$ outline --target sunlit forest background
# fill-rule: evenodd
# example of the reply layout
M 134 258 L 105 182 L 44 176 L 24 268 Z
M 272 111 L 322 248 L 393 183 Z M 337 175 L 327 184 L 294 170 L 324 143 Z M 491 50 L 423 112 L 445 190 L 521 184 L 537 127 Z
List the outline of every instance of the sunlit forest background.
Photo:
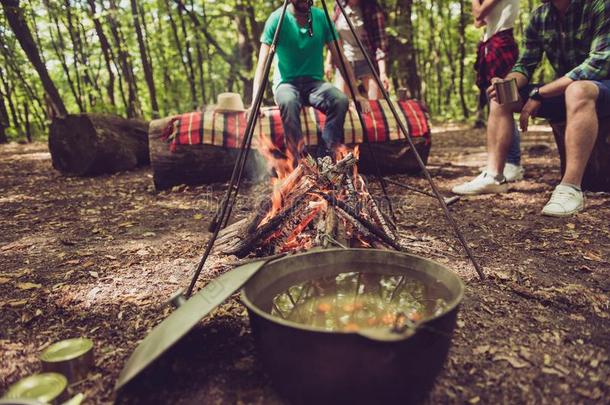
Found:
M 249 104 L 261 30 L 267 17 L 282 1 L 229 0 L 21 0 L 19 4 L 42 59 L 69 113 L 102 112 L 149 119 L 190 111 L 214 102 L 218 93 L 228 91 L 241 92 L 245 102 Z M 410 95 L 428 104 L 433 121 L 473 121 L 477 103 L 474 65 L 477 44 L 483 31 L 473 27 L 469 0 L 379 0 L 387 14 L 387 30 L 390 40 L 389 75 L 392 81 L 392 92 L 401 87 L 407 88 Z M 8 140 L 45 139 L 49 120 L 49 106 L 38 74 L 29 62 L 8 22 L 4 13 L 0 13 L 0 126 Z M 538 0 L 522 0 L 522 11 L 515 30 L 516 37 L 520 40 L 530 13 L 538 4 Z M 552 74 L 547 68 L 540 71 L 541 79 Z M 271 94 L 267 92 L 266 104 L 272 103 Z M 321 1 L 316 0 L 314 5 L 321 7 Z

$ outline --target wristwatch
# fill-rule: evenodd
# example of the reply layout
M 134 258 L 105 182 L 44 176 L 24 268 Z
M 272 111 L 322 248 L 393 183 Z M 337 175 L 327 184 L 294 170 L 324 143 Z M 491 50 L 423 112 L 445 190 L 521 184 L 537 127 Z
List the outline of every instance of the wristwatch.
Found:
M 543 99 L 542 95 L 540 93 L 540 87 L 536 86 L 531 90 L 529 94 L 529 98 L 536 101 L 542 101 Z

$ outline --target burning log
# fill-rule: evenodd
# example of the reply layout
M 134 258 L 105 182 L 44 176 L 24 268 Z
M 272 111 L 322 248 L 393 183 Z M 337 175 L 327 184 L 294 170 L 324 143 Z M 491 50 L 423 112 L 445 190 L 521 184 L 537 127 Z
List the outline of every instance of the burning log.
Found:
M 327 247 L 331 245 L 376 247 L 403 250 L 395 232 L 395 226 L 383 213 L 368 191 L 364 180 L 357 172 L 358 150 L 349 151 L 344 147 L 338 148 L 336 164 L 330 157 L 315 160 L 309 155 L 302 157 L 296 166 L 293 157 L 278 150 L 272 144 L 261 142 L 258 150 L 269 159 L 271 169 L 276 176 L 272 181 L 274 188 L 272 197 L 248 218 L 225 229 L 218 240 L 217 252 L 242 258 L 253 253 L 267 255 L 298 249 L 307 249 L 317 246 Z
M 384 232 L 380 227 L 364 218 L 343 202 L 339 200 L 333 199 L 333 197 L 328 195 L 320 195 L 330 203 L 334 204 L 346 214 L 362 225 L 367 231 L 373 234 L 383 241 L 383 242 L 397 250 L 402 251 L 403 249 L 392 237 Z

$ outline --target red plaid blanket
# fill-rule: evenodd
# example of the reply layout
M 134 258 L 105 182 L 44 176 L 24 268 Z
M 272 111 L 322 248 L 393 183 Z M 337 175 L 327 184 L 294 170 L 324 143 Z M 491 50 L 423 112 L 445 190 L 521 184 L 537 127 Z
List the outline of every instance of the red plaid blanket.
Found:
M 167 142 L 172 153 L 178 145 L 192 145 L 205 144 L 239 149 L 247 124 L 245 112 L 217 112 L 213 110 L 205 110 L 174 116 L 161 134 L 161 139 Z M 385 100 L 370 100 L 371 112 L 363 115 L 369 142 L 385 142 L 403 139 L 400 129 Z M 415 100 L 394 102 L 403 124 L 411 137 L 424 137 L 429 142 L 430 131 L 427 118 L 419 102 Z M 274 107 L 261 108 L 262 115 L 258 120 L 254 138 L 261 135 L 270 137 L 277 147 L 284 147 L 284 137 L 279 108 Z M 309 107 L 302 110 L 301 125 L 306 145 L 316 145 L 321 142 L 321 133 L 325 123 L 325 114 Z M 357 144 L 364 142 L 364 132 L 355 110 L 350 108 L 345 120 L 343 144 Z

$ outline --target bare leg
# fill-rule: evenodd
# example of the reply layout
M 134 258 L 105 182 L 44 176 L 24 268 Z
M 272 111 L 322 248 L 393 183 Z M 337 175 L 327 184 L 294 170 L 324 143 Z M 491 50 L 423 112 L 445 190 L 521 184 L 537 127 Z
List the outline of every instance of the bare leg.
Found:
M 512 140 L 514 129 L 514 124 L 513 113 L 521 110 L 522 103 L 520 102 L 509 105 L 501 105 L 492 100 L 490 103 L 490 110 L 487 127 L 487 143 L 488 161 L 487 170 L 490 175 L 496 175 L 503 172 L 506 159 Z
M 578 186 L 582 185 L 581 184 L 585 168 L 595 143 L 598 131 L 598 119 L 596 109 L 596 101 L 599 94 L 599 90 L 597 86 L 589 81 L 576 81 L 567 87 L 566 94 L 567 124 L 565 134 L 566 156 L 566 170 L 561 182 Z
M 378 85 L 373 76 L 366 76 L 362 78 L 363 83 L 368 96 L 368 99 L 372 100 L 376 100 L 382 98 L 382 95 Z

